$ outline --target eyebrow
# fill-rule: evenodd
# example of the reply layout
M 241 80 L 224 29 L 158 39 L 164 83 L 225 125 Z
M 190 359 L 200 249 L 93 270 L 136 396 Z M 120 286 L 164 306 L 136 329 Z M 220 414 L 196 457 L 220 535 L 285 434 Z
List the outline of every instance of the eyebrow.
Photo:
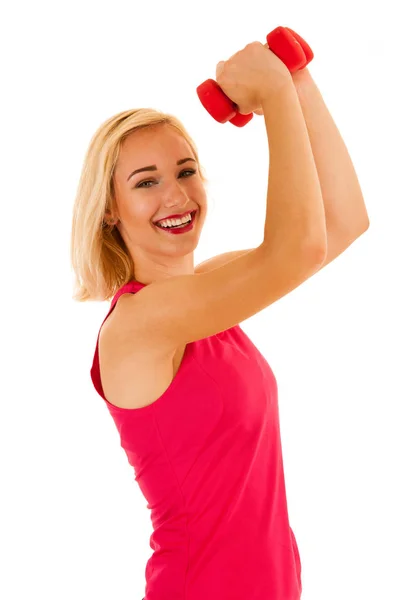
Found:
M 129 181 L 130 178 L 137 173 L 145 171 L 153 171 L 157 170 L 157 166 L 155 165 L 151 165 L 149 166 L 143 167 L 133 171 L 126 180 Z M 186 158 L 178 160 L 176 164 L 179 165 L 184 163 L 188 161 L 191 161 L 196 162 L 195 159 L 191 158 Z

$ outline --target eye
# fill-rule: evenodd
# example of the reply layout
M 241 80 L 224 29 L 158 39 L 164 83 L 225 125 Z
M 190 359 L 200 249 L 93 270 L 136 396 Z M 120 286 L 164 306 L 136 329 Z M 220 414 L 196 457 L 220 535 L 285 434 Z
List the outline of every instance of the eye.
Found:
M 139 183 L 139 184 L 134 187 L 136 188 L 149 189 L 148 186 L 144 186 L 144 184 L 149 183 L 153 183 L 153 180 L 146 180 Z M 196 174 L 197 172 L 196 170 L 188 169 L 189 170 L 185 170 L 181 171 L 180 176 L 184 173 L 189 173 L 189 176 L 192 175 Z

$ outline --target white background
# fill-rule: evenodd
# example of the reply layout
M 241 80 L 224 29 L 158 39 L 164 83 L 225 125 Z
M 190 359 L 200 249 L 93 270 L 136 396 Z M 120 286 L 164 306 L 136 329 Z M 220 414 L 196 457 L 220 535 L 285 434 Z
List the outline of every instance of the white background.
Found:
M 244 4 L 228 2 L 116 2 L 17 2 L 1 9 L 1 141 L 2 188 L 1 203 L 2 330 L 0 450 L 1 462 L 0 539 L 1 563 L 0 596 L 6 600 L 37 598 L 44 600 L 142 600 L 145 590 L 144 570 L 150 555 L 151 516 L 119 442 L 118 433 L 104 403 L 91 384 L 90 371 L 98 331 L 110 303 L 79 303 L 72 301 L 72 272 L 69 260 L 72 207 L 84 155 L 91 137 L 102 121 L 123 110 L 148 106 L 176 114 L 194 138 L 210 183 L 209 212 L 195 256 L 195 264 L 219 253 L 256 246 L 262 242 L 268 177 L 268 146 L 263 117 L 256 116 L 244 129 L 215 122 L 199 103 L 195 87 L 208 78 L 215 79 L 215 66 L 255 39 L 265 43 L 267 33 L 279 25 L 291 27 L 307 40 L 316 55 L 309 67 L 351 153 L 370 217 L 371 228 L 330 265 L 280 301 L 243 323 L 243 329 L 266 357 L 278 380 L 283 452 L 290 520 L 298 542 L 303 568 L 303 600 L 400 599 L 399 566 L 399 333 L 399 146 L 398 25 L 388 3 L 293 1 L 270 3 L 250 0 Z

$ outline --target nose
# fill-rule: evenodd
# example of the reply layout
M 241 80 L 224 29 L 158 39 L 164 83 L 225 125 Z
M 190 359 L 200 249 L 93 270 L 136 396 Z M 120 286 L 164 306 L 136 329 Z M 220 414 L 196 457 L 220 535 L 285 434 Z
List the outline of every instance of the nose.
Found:
M 186 208 L 190 202 L 190 198 L 188 198 L 186 194 L 182 189 L 179 184 L 172 190 L 168 193 L 164 204 L 166 208 L 177 208 L 176 212 L 179 213 L 183 212 L 188 209 Z

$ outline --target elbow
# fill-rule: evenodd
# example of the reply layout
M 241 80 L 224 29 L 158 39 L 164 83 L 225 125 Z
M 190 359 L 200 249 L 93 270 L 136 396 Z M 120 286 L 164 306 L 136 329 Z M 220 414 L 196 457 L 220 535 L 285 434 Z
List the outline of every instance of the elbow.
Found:
M 315 262 L 317 266 L 318 266 L 322 265 L 325 261 L 327 257 L 327 246 L 319 246 L 315 251 Z
M 318 265 L 323 264 L 326 259 L 327 255 L 328 248 L 326 236 L 325 238 L 310 242 L 307 244 L 306 253 L 308 258 L 312 264 Z

